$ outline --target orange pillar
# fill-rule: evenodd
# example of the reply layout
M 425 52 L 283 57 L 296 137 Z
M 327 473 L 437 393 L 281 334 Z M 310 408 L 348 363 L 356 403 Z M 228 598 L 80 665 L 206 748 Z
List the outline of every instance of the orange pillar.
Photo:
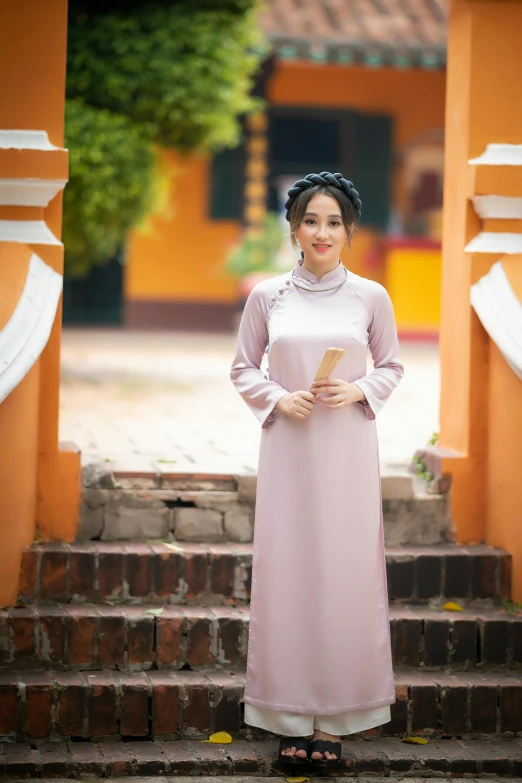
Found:
M 0 377 L 0 605 L 9 605 L 16 600 L 22 550 L 33 541 L 37 527 L 42 537 L 72 539 L 76 528 L 80 495 L 80 459 L 75 447 L 59 448 L 58 439 L 60 337 L 61 333 L 61 294 L 63 270 L 63 247 L 61 241 L 62 190 L 67 179 L 67 151 L 63 149 L 67 10 L 67 0 L 20 0 L 16 3 L 0 3 L 0 343 L 2 354 Z
M 496 241 L 466 248 L 471 240 L 481 234 L 521 231 L 517 222 L 484 220 L 476 209 L 476 197 L 490 195 L 508 198 L 522 195 L 522 169 L 515 166 L 470 164 L 470 160 L 481 157 L 489 144 L 522 144 L 522 112 L 520 70 L 520 31 L 522 27 L 522 2 L 518 0 L 450 0 L 447 78 L 441 344 L 441 429 L 439 445 L 443 472 L 451 473 L 453 479 L 451 494 L 457 542 L 466 543 L 485 540 L 513 551 L 515 571 L 513 585 L 514 597 L 522 601 L 522 546 L 515 542 L 514 526 L 522 508 L 522 482 L 513 480 L 509 460 L 522 461 L 521 443 L 522 385 L 492 343 L 470 304 L 470 289 L 504 254 Z

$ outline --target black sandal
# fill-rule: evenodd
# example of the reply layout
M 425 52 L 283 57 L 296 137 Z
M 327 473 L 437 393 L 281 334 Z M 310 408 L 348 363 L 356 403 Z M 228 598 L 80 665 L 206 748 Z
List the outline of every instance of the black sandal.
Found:
M 309 758 L 310 742 L 309 738 L 301 736 L 299 737 L 283 736 L 280 738 L 279 749 L 279 761 L 283 764 L 294 766 L 301 766 L 309 763 Z M 282 751 L 291 747 L 296 747 L 296 753 L 300 750 L 306 750 L 307 756 L 303 758 L 295 755 L 293 756 L 283 754 Z
M 341 755 L 342 751 L 341 746 L 341 742 L 336 742 L 320 739 L 316 739 L 311 742 L 310 747 L 309 757 L 312 764 L 315 768 L 337 767 L 341 760 Z M 325 751 L 336 755 L 336 759 L 328 759 L 325 757 L 318 759 L 311 758 L 314 752 L 320 752 L 324 754 Z

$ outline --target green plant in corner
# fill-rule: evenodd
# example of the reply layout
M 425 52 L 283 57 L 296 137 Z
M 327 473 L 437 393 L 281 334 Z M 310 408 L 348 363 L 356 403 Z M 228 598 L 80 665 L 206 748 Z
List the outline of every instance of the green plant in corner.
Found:
M 418 476 L 428 483 L 430 483 L 434 478 L 431 472 L 428 471 L 425 464 L 422 460 L 418 455 L 414 455 L 413 460 L 416 467 L 417 473 Z
M 429 445 L 433 446 L 437 444 L 439 438 L 439 434 L 438 432 L 434 432 L 428 442 L 428 446 Z
M 283 231 L 278 214 L 274 212 L 268 212 L 264 219 L 261 230 L 257 233 L 245 232 L 240 241 L 231 251 L 226 261 L 225 270 L 234 277 L 240 278 L 254 272 L 275 272 L 279 271 L 277 264 L 277 256 L 283 240 Z
M 516 603 L 509 599 L 503 599 L 503 607 L 505 612 L 511 615 L 516 615 L 522 613 L 522 604 Z

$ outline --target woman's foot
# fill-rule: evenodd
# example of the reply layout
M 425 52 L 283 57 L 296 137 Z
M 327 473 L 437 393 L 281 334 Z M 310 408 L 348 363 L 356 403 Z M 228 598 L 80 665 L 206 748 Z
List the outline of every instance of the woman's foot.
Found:
M 318 730 L 314 730 L 312 741 L 319 739 L 326 740 L 324 741 L 339 742 L 340 740 L 340 736 L 332 735 L 322 731 Z M 336 759 L 338 758 L 336 754 L 326 751 L 323 753 L 318 751 L 314 751 L 311 755 L 311 760 L 332 759 Z
M 292 757 L 303 758 L 303 759 L 307 758 L 307 751 L 303 749 L 304 750 L 296 750 L 295 746 L 286 748 L 281 751 L 281 755 Z M 287 735 L 283 735 L 283 737 L 285 736 Z

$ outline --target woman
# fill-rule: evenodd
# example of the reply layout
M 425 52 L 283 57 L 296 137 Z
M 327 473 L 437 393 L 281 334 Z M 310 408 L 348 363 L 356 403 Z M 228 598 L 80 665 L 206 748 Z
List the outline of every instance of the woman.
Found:
M 362 209 L 358 192 L 340 173 L 309 174 L 290 189 L 286 207 L 293 241 L 303 256 L 291 272 L 255 285 L 245 305 L 230 379 L 262 425 L 256 507 L 250 623 L 245 694 L 245 723 L 281 734 L 279 759 L 294 766 L 311 762 L 316 766 L 336 766 L 341 758 L 340 736 L 377 726 L 390 720 L 390 706 L 395 700 L 390 641 L 377 435 L 374 418 L 403 375 L 392 305 L 386 290 L 379 284 L 349 272 L 339 259 L 342 248 L 350 239 Z M 346 350 L 333 377 L 313 381 L 325 352 L 330 346 Z M 375 368 L 367 375 L 366 358 L 369 345 Z M 269 372 L 260 369 L 264 352 L 268 352 Z

